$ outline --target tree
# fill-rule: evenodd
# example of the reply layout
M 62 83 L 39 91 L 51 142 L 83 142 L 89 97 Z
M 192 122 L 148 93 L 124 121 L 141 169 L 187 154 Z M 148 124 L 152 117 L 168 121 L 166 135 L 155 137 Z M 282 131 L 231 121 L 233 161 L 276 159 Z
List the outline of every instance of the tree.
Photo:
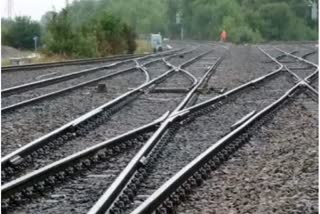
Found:
M 2 38 L 2 42 L 7 45 L 17 48 L 24 49 L 33 49 L 34 47 L 34 42 L 33 37 L 36 36 L 40 36 L 41 32 L 39 23 L 30 19 L 30 17 L 22 16 L 18 16 L 20 17 L 17 17 L 13 20 L 8 20 L 2 19 Z
M 259 11 L 260 16 L 261 18 L 261 22 L 259 28 L 261 32 L 267 39 L 274 40 L 281 39 L 285 38 L 287 27 L 289 25 L 291 16 L 292 16 L 289 6 L 285 3 L 269 3 L 271 4 L 266 4 L 261 7 Z
M 55 13 L 49 21 L 47 27 L 46 40 L 45 38 L 46 50 L 50 53 L 56 53 L 70 56 L 81 57 L 86 57 L 105 56 L 111 54 L 133 53 L 136 48 L 135 38 L 136 40 L 136 34 L 131 27 L 124 23 L 118 18 L 107 12 L 96 13 L 93 18 L 78 26 L 73 26 L 73 20 L 70 16 L 69 9 L 64 9 L 59 13 Z

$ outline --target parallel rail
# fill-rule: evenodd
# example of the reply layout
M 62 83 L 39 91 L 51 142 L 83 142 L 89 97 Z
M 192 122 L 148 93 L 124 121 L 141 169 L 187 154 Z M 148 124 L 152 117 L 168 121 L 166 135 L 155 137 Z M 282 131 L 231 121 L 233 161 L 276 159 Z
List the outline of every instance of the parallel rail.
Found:
M 146 63 L 140 66 L 141 65 L 134 67 L 125 69 L 111 73 L 105 75 L 91 80 L 80 83 L 79 84 L 62 89 L 46 94 L 16 103 L 2 108 L 1 111 L 3 113 L 10 111 L 41 101 L 45 99 L 52 98 L 71 91 L 81 87 L 89 85 L 93 83 L 99 82 L 99 81 L 114 77 L 122 74 L 128 72 L 138 69 L 145 73 L 146 75 L 146 82 L 150 80 L 149 74 L 148 73 L 143 67 L 157 62 L 163 60 L 161 59 L 156 59 L 154 60 Z M 32 87 L 27 89 L 30 90 L 33 88 L 40 87 L 43 85 L 46 85 L 56 83 L 56 81 L 65 81 L 64 76 L 68 76 L 66 77 L 69 78 L 69 74 L 54 78 L 47 80 L 45 80 L 39 84 L 28 84 L 24 86 L 18 87 L 17 88 L 18 91 L 23 90 L 20 88 L 23 88 L 31 86 Z M 84 71 L 85 73 L 88 72 L 88 68 L 87 70 L 78 72 L 76 72 L 76 76 L 81 75 L 82 75 Z M 102 69 L 102 67 L 100 67 L 99 68 L 89 69 L 89 72 Z M 169 58 L 175 56 L 176 56 L 176 54 L 172 54 L 172 55 L 167 58 Z M 190 51 L 186 51 L 180 54 L 185 54 L 189 52 Z M 72 76 L 71 78 L 75 78 L 75 76 Z M 119 62 L 122 63 L 126 63 L 124 62 Z M 108 66 L 103 66 L 103 67 L 107 67 Z M 111 65 L 114 66 L 116 65 Z M 49 81 L 50 83 L 47 82 Z M 15 93 L 17 92 L 16 90 Z
M 45 153 L 45 151 L 51 150 L 64 143 L 79 136 L 81 136 L 98 126 L 105 121 L 115 112 L 119 111 L 123 106 L 132 101 L 139 96 L 152 85 L 159 83 L 165 79 L 174 72 L 190 64 L 205 55 L 212 51 L 208 51 L 193 58 L 184 63 L 178 68 L 172 68 L 158 77 L 136 88 L 97 108 L 45 135 L 37 139 L 2 158 L 1 163 L 2 171 L 4 172 L 3 177 L 7 177 L 18 172 L 23 168 L 31 163 L 33 158 L 34 158 Z M 168 66 L 172 66 L 168 62 Z
M 6 73 L 4 72 L 15 71 L 28 70 L 41 69 L 54 67 L 58 67 L 70 65 L 78 65 L 95 63 L 102 62 L 109 62 L 123 60 L 131 59 L 139 57 L 145 56 L 148 54 L 130 54 L 126 55 L 118 55 L 114 56 L 97 58 L 87 59 L 70 60 L 58 62 L 42 63 L 31 64 L 14 66 L 5 66 L 1 67 L 1 72 Z
M 71 79 L 76 78 L 83 75 L 101 70 L 115 67 L 121 64 L 125 64 L 131 62 L 132 62 L 131 58 L 130 60 L 125 60 L 108 65 L 100 66 L 70 73 L 59 76 L 46 79 L 33 82 L 20 85 L 8 88 L 1 90 L 1 95 L 4 97 L 21 92 L 23 92 L 37 88 L 41 87 L 46 86 Z M 165 55 L 179 51 L 180 50 L 174 50 L 159 54 L 153 54 L 151 55 L 138 58 L 139 61 L 139 59 L 148 58 Z
M 183 110 L 182 109 L 184 105 L 179 106 L 161 125 L 158 129 L 145 145 L 126 167 L 110 187 L 89 211 L 90 214 L 111 213 L 120 213 L 124 208 L 125 204 L 129 203 L 129 198 L 132 198 L 137 189 L 137 185 L 142 181 L 147 172 L 144 167 L 149 161 L 153 161 L 156 155 L 151 156 L 153 152 L 157 153 L 161 146 L 156 145 L 171 138 L 179 125 L 189 121 L 198 116 L 206 113 L 217 108 L 232 97 L 236 96 L 236 94 L 259 84 L 270 79 L 283 72 L 287 73 L 298 81 L 300 81 L 295 75 L 287 71 L 281 63 L 269 55 L 272 60 L 278 64 L 279 68 L 272 72 L 255 80 L 253 80 L 226 93 L 204 102 Z M 305 86 L 304 82 L 299 82 L 282 97 L 276 102 L 272 104 L 259 113 L 247 118 L 242 124 L 247 124 L 254 121 L 262 115 L 269 113 L 281 104 L 287 98 L 291 97 L 300 87 Z M 149 201 L 152 201 L 153 195 L 143 204 L 148 204 L 149 209 L 144 209 L 142 213 L 152 213 L 158 205 L 149 203 Z M 239 130 L 242 130 L 245 125 L 240 125 L 231 133 L 240 133 Z M 157 197 L 162 203 L 165 196 L 162 195 Z M 178 175 L 176 179 L 182 179 L 183 176 Z M 169 190 L 176 190 L 171 185 Z M 194 166 L 193 170 L 200 169 Z M 155 194 L 162 191 L 160 188 Z M 236 135 L 230 134 L 232 138 Z M 262 50 L 266 54 L 268 54 Z
M 304 84 L 298 83 L 280 98 L 250 118 L 240 126 L 218 141 L 183 168 L 164 184 L 136 209 L 131 214 L 149 214 L 155 211 L 158 213 L 168 213 L 172 212 L 175 206 L 179 204 L 182 199 L 190 192 L 191 188 L 201 184 L 208 176 L 211 171 L 215 169 L 241 146 L 241 145 L 250 140 L 250 138 L 257 130 L 261 125 L 271 118 L 272 114 L 296 94 L 303 85 Z M 101 212 L 92 212 L 89 214 L 98 213 L 103 213 Z
M 159 127 L 161 122 L 168 118 L 169 112 L 160 118 L 146 125 L 133 130 L 107 141 L 94 146 L 42 168 L 3 185 L 2 194 L 3 199 L 9 203 L 24 196 L 30 196 L 33 192 L 38 191 L 44 188 L 48 185 L 51 186 L 57 181 L 62 180 L 67 174 L 70 175 L 84 167 L 87 167 L 94 163 L 105 159 L 108 154 L 119 152 L 120 148 L 130 146 L 132 143 L 132 139 L 145 139 L 145 133 L 155 131 Z M 191 59 L 177 67 L 173 66 L 173 68 L 161 76 L 167 76 L 169 73 L 182 70 L 184 66 L 187 66 L 197 59 L 211 52 L 212 50 L 201 54 Z M 37 145 L 30 145 L 19 152 L 19 156 L 17 152 L 11 158 L 5 158 L 8 161 L 20 163 L 27 160 L 28 157 L 21 159 L 21 155 L 29 149 L 35 150 L 31 147 Z M 80 118 L 72 122 L 75 126 L 81 123 L 83 119 Z M 92 112 L 87 117 L 91 117 L 98 112 Z M 151 83 L 145 83 L 149 86 L 156 81 L 152 79 Z M 138 91 L 142 89 L 142 86 L 134 90 Z M 182 103 L 186 103 L 185 99 Z M 201 80 L 198 84 L 201 84 Z
M 304 89 L 313 93 L 318 96 L 317 92 L 304 81 L 308 80 L 318 72 L 316 71 L 304 80 L 293 75 L 293 76 L 300 81 L 293 87 L 285 93 L 282 97 L 259 112 L 250 116 L 250 117 L 234 130 L 214 144 L 204 152 L 177 173 L 165 183 L 145 201 L 137 208 L 131 214 L 144 214 L 156 212 L 157 213 L 168 213 L 172 212 L 175 206 L 180 203 L 190 191 L 192 187 L 199 185 L 206 179 L 211 171 L 215 169 L 244 143 L 248 141 L 253 134 L 257 132 L 258 128 L 269 119 L 271 118 L 273 113 L 288 101 L 292 100 L 295 95 L 299 93 Z M 193 107 L 189 109 L 189 112 L 198 108 L 199 109 L 202 105 L 207 106 L 208 102 L 200 103 L 196 108 Z M 273 61 L 280 64 L 277 60 L 265 52 L 264 50 L 260 49 L 263 52 Z M 292 74 L 290 70 L 286 66 L 282 66 L 287 71 Z

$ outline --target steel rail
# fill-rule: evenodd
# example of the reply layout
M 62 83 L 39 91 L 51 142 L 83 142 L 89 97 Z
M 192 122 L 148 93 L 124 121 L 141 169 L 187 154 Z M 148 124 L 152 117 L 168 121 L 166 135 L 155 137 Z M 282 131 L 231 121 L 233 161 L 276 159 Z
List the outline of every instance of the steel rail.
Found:
M 134 60 L 134 61 L 136 64 L 136 68 L 143 72 L 144 72 L 144 73 L 146 77 L 145 83 L 149 82 L 150 80 L 150 75 L 148 71 L 143 67 L 144 66 L 137 61 L 139 60 Z M 155 61 L 157 61 L 156 59 Z
M 144 170 L 143 167 L 148 162 L 148 158 L 157 146 L 160 140 L 164 134 L 170 132 L 169 128 L 175 120 L 177 118 L 182 116 L 182 114 L 177 112 L 184 107 L 201 84 L 209 73 L 214 71 L 215 69 L 221 61 L 221 57 L 215 64 L 210 67 L 202 79 L 190 91 L 175 109 L 168 117 L 167 119 L 162 122 L 160 126 L 157 130 L 149 139 L 129 163 L 112 184 L 104 193 L 90 210 L 87 214 L 95 214 L 109 212 L 111 211 L 112 207 L 116 201 L 120 197 L 120 193 L 122 193 L 139 170 Z
M 305 78 L 305 81 L 309 83 L 311 83 L 316 76 L 317 76 L 319 72 L 318 73 L 319 70 L 318 69 Z
M 307 64 L 317 69 L 309 75 L 304 79 L 302 80 L 301 78 L 299 79 L 305 82 L 303 83 L 306 84 L 308 89 L 310 89 L 314 96 L 318 98 L 318 92 L 310 85 L 309 84 L 312 80 L 318 74 L 319 70 L 319 66 L 316 64 L 310 61 L 297 56 L 289 53 L 278 48 L 274 48 L 277 50 L 297 60 Z M 290 68 L 286 67 L 286 69 L 288 72 L 295 73 L 291 71 Z
M 307 89 L 312 93 L 312 97 L 316 99 L 317 101 L 319 99 L 319 95 L 318 90 L 317 92 L 314 88 L 304 81 L 301 83 L 304 84 Z
M 145 144 L 146 147 L 149 145 L 151 147 L 156 145 L 155 142 L 160 139 L 161 135 L 165 134 L 170 127 L 170 123 L 178 122 L 183 125 L 184 120 L 188 120 L 191 116 L 199 116 L 198 112 L 209 106 L 216 104 L 216 106 L 221 106 L 223 101 L 228 99 L 235 94 L 255 86 L 261 83 L 274 77 L 278 74 L 285 72 L 285 74 L 290 74 L 283 70 L 283 66 L 279 63 L 279 68 L 267 75 L 260 77 L 224 94 L 213 99 L 193 106 L 182 110 L 177 110 L 182 108 L 180 105 L 177 109 L 172 112 L 166 121 L 163 122 L 163 124 L 154 135 L 152 139 L 150 138 L 149 144 Z M 139 170 L 143 173 L 143 165 L 145 165 L 149 158 L 148 155 L 147 150 L 145 147 L 145 151 L 139 154 L 141 156 L 136 156 L 136 159 L 132 160 L 131 165 L 128 165 L 122 173 L 112 185 L 100 198 L 92 208 L 90 209 L 89 214 L 98 214 L 107 212 L 111 213 L 114 208 L 118 209 L 113 211 L 120 211 L 118 208 L 122 206 L 120 202 L 125 203 L 126 199 L 126 194 L 122 198 L 121 193 L 125 191 L 125 187 L 127 187 L 132 179 L 131 177 L 136 175 L 135 172 Z M 137 179 L 140 177 L 137 174 Z M 190 97 L 191 90 L 189 94 Z M 142 173 L 141 176 L 143 177 Z
M 259 47 L 257 48 L 276 62 L 279 66 L 277 69 L 263 76 L 257 78 L 232 89 L 228 91 L 223 94 L 219 95 L 207 100 L 197 104 L 189 107 L 182 110 L 184 112 L 195 112 L 201 109 L 205 106 L 210 106 L 215 103 L 217 103 L 240 92 L 243 91 L 260 83 L 276 76 L 283 72 L 287 72 L 283 68 L 285 67 L 284 66 L 276 60 L 264 50 Z
M 122 60 L 130 59 L 143 56 L 145 56 L 148 54 L 139 54 L 133 55 L 135 54 L 130 54 L 128 55 L 119 55 L 107 57 L 95 58 L 89 59 L 85 59 L 69 60 L 57 62 L 41 63 L 37 63 L 24 65 L 12 66 L 5 66 L 1 67 L 1 72 L 8 72 L 24 70 L 39 69 L 54 67 L 58 67 L 70 65 L 75 65 L 88 64 L 100 62 L 106 62 Z
M 313 96 L 312 97 L 316 99 L 318 99 L 318 92 L 309 84 L 312 80 L 318 73 L 318 66 L 316 66 L 316 70 L 304 79 L 298 76 L 298 75 L 291 71 L 292 70 L 285 65 L 284 65 L 265 51 L 263 49 L 259 48 L 265 54 L 275 62 L 282 65 L 285 71 L 286 71 L 290 74 L 302 84 L 305 84 L 306 88 L 311 92 Z M 288 54 L 292 55 L 292 57 L 297 59 L 298 61 L 301 58 L 296 56 L 281 50 L 283 53 L 288 55 Z M 309 62 L 307 59 L 305 63 L 307 63 Z M 310 62 L 312 66 L 314 66 L 312 62 Z
M 197 78 L 192 74 L 188 71 L 184 69 L 180 69 L 181 72 L 186 75 L 188 79 L 192 82 L 192 85 L 189 87 L 191 88 L 197 84 L 198 82 Z
M 56 83 L 63 81 L 64 81 L 78 77 L 83 75 L 89 73 L 105 69 L 115 67 L 121 64 L 125 64 L 136 60 L 126 60 L 114 63 L 113 63 L 109 65 L 100 66 L 70 73 L 71 74 L 66 74 L 55 77 L 49 78 L 42 80 L 37 81 L 16 86 L 15 86 L 1 90 L 1 95 L 4 97 L 23 91 L 23 92 L 31 90 L 37 88 L 50 85 Z M 146 58 L 148 58 L 160 56 L 166 54 L 170 54 L 180 50 L 172 50 L 165 53 L 162 53 L 157 55 L 153 54 L 146 57 L 141 57 L 141 59 Z
M 300 57 L 304 59 L 305 59 L 309 56 L 314 54 L 318 52 L 317 50 L 314 50 L 310 52 L 305 54 L 302 56 Z
M 83 75 L 89 73 L 97 71 L 104 69 L 110 68 L 123 64 L 130 62 L 132 60 L 125 60 L 127 61 L 122 61 L 117 63 L 113 63 L 109 65 L 101 66 L 82 70 L 59 76 L 46 79 L 33 82 L 7 88 L 1 90 L 1 94 L 4 98 L 11 95 L 22 91 L 24 92 L 37 88 L 45 86 L 48 86 L 59 82 L 64 81 L 78 77 Z
M 304 79 L 302 78 L 295 73 L 289 68 L 285 65 L 284 64 L 284 69 L 297 79 L 298 81 L 302 81 Z
M 162 79 L 170 73 L 174 71 L 171 69 L 166 72 L 153 80 L 147 83 L 145 83 L 138 87 L 130 91 L 125 93 L 114 99 L 106 103 L 76 119 L 66 124 L 44 136 L 28 144 L 24 147 L 22 147 L 16 151 L 9 154 L 2 158 L 1 162 L 1 166 L 4 167 L 3 163 L 5 163 L 14 156 L 22 154 L 20 153 L 29 147 L 25 147 L 30 144 L 30 146 L 31 146 L 35 144 L 36 145 L 44 140 L 51 138 L 58 133 L 62 133 L 61 132 L 74 127 L 75 126 L 79 124 L 79 121 L 85 121 L 89 118 L 99 113 L 105 109 L 106 108 L 111 107 L 117 103 L 118 103 L 129 96 L 135 94 L 139 92 L 143 89 Z
M 7 106 L 3 107 L 1 110 L 2 114 L 3 113 L 14 110 L 18 108 L 24 107 L 24 106 L 36 103 L 45 99 L 55 97 L 65 93 L 94 83 L 106 79 L 117 76 L 122 74 L 136 69 L 137 68 L 129 68 L 127 69 L 121 70 L 116 72 L 105 75 L 101 77 L 97 78 L 87 81 L 80 83 L 76 85 L 72 86 L 45 94 L 26 100 Z
M 143 93 L 143 90 L 145 90 L 150 86 L 157 84 L 165 79 L 170 74 L 174 72 L 174 69 L 171 69 L 166 72 L 158 77 L 112 100 L 89 112 L 68 123 L 45 135 L 31 142 L 11 153 L 2 158 L 1 163 L 2 170 L 7 171 L 12 171 L 22 163 L 28 165 L 27 159 L 32 159 L 32 154 L 37 153 L 36 151 L 39 151 L 39 153 L 43 153 L 43 148 L 50 149 L 47 145 L 52 144 L 51 146 L 54 147 L 62 141 L 63 142 L 81 135 L 88 130 L 88 131 L 97 126 L 109 117 L 114 112 L 118 111 L 124 105 L 131 101 L 135 98 Z M 188 64 L 207 54 L 207 51 L 189 60 L 181 65 L 183 67 Z M 97 118 L 99 120 L 96 122 Z
M 283 53 L 286 54 L 286 55 L 296 59 L 312 66 L 318 69 L 319 68 L 318 65 L 310 61 L 297 56 L 287 52 L 283 50 L 276 47 L 272 47 L 277 50 L 278 50 L 278 51 Z
M 249 140 L 250 136 L 258 127 L 264 123 L 263 119 L 270 116 L 284 103 L 293 96 L 302 85 L 301 83 L 298 83 L 277 100 L 250 118 L 237 128 L 219 140 L 183 168 L 166 182 L 144 202 L 131 213 L 134 214 L 149 214 L 155 212 L 162 204 L 162 211 L 172 211 L 172 209 L 179 201 L 189 191 L 192 186 L 199 184 L 206 178 L 209 172 L 215 168 L 242 144 Z
M 30 195 L 33 190 L 38 188 L 44 183 L 40 183 L 44 180 L 44 177 L 48 177 L 48 174 L 53 175 L 50 173 L 56 173 L 57 169 L 65 168 L 66 164 L 72 163 L 80 158 L 82 158 L 90 153 L 91 154 L 99 149 L 104 148 L 112 143 L 113 146 L 114 140 L 123 141 L 122 135 L 108 141 L 104 142 L 71 156 L 40 169 L 19 178 L 4 185 L 2 191 L 2 196 L 6 198 L 15 197 L 12 195 L 16 194 L 20 194 L 27 195 L 26 191 Z M 168 111 L 163 117 L 149 124 L 147 128 L 153 127 L 157 127 L 159 123 L 165 119 L 169 115 Z M 191 62 L 208 53 L 204 53 L 193 58 L 182 64 L 182 68 L 186 64 Z M 81 118 L 73 122 L 77 125 L 82 122 Z M 47 183 L 53 183 L 52 179 L 48 179 L 51 181 L 46 180 Z M 41 180 L 39 185 L 34 183 L 40 179 Z M 91 112 L 90 117 L 97 112 Z M 32 189 L 25 189 L 33 185 Z M 144 129 L 146 129 L 140 126 L 139 130 Z M 130 133 L 134 132 L 136 135 L 136 130 L 135 130 L 130 132 Z M 125 133 L 124 136 L 128 136 L 128 133 Z
M 94 79 L 80 83 L 76 85 L 72 86 L 62 89 L 36 97 L 16 103 L 2 108 L 1 111 L 2 113 L 14 110 L 18 108 L 38 102 L 44 99 L 51 98 L 73 90 L 93 83 L 122 74 L 136 69 L 139 69 L 146 74 L 146 80 L 150 80 L 150 77 L 148 73 L 144 70 L 136 67 L 131 67 L 133 68 L 129 68 L 114 72 Z M 162 60 L 163 59 L 156 59 L 141 65 L 145 66 Z M 190 52 L 191 51 L 186 51 L 180 54 L 185 54 Z M 170 56 L 177 56 L 174 54 Z
M 282 54 L 280 55 L 275 57 L 276 60 L 280 60 L 287 56 L 286 54 Z M 289 53 L 294 54 L 300 51 L 293 51 Z M 271 63 L 275 61 L 272 60 L 271 61 L 267 61 L 267 63 Z
M 203 83 L 210 74 L 211 73 L 216 70 L 216 69 L 220 64 L 223 58 L 224 57 L 220 57 L 208 70 L 198 83 L 193 87 L 181 103 L 176 107 L 172 113 L 172 115 L 174 114 L 178 114 L 188 103 L 191 98 Z
M 33 186 L 49 177 L 57 174 L 62 171 L 64 171 L 69 167 L 73 167 L 77 164 L 85 159 L 91 158 L 103 149 L 111 149 L 116 146 L 121 147 L 121 145 L 132 139 L 145 133 L 155 131 L 159 124 L 167 118 L 169 114 L 169 111 L 159 118 L 149 123 L 138 128 L 134 129 L 108 140 L 83 150 L 72 155 L 57 161 L 37 170 L 34 171 L 17 179 L 5 184 L 1 188 L 1 192 L 2 198 L 9 198 L 15 194 L 20 192 L 24 190 L 28 187 Z

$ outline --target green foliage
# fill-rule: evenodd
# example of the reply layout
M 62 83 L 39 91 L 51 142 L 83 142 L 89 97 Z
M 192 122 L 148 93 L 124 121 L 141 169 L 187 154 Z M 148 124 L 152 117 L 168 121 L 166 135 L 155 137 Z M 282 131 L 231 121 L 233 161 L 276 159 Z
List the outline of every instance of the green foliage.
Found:
M 137 47 L 135 40 L 138 34 L 147 35 L 158 32 L 173 39 L 179 38 L 182 25 L 187 39 L 219 40 L 221 31 L 226 30 L 228 34 L 228 40 L 237 43 L 253 43 L 272 40 L 309 40 L 318 38 L 317 29 L 317 21 L 311 20 L 309 1 L 293 0 L 129 0 L 81 0 L 73 2 L 66 10 L 59 13 L 49 12 L 45 14 L 41 22 L 46 47 L 49 52 L 82 57 L 101 56 L 109 54 L 133 53 Z M 176 24 L 176 13 L 182 13 L 182 24 Z M 1 35 L 8 35 L 8 28 L 3 27 Z M 3 36 L 2 41 L 7 43 L 7 36 Z
M 16 48 L 25 49 L 33 49 L 34 47 L 34 42 L 33 37 L 36 36 L 40 37 L 40 25 L 38 22 L 34 21 L 31 20 L 30 17 L 22 16 L 21 17 L 17 17 L 13 20 L 3 19 L 1 19 L 2 27 L 1 33 L 2 37 L 2 44 L 8 45 Z
M 292 16 L 289 6 L 285 3 L 269 3 L 271 4 L 266 4 L 261 7 L 259 11 L 260 17 L 260 23 L 259 28 L 260 32 L 264 35 L 265 38 L 271 40 L 282 39 L 286 36 L 286 32 Z
M 105 56 L 110 54 L 131 53 L 135 52 L 136 46 L 135 41 L 136 35 L 130 27 L 119 19 L 106 12 L 99 13 L 90 20 L 87 20 L 85 24 L 80 25 L 77 27 L 74 26 L 69 14 L 69 9 L 66 9 L 58 14 L 53 14 L 47 25 L 48 30 L 45 38 L 46 50 L 50 53 L 56 53 L 70 56 L 81 57 L 86 57 Z
M 228 33 L 230 41 L 238 43 L 245 42 L 259 42 L 265 40 L 304 40 L 317 39 L 317 30 L 315 21 L 311 21 L 310 8 L 307 1 L 295 0 L 206 0 L 181 0 L 180 6 L 168 4 L 168 11 L 173 10 L 171 7 L 173 7 L 175 12 L 181 10 L 184 15 L 184 26 L 187 37 L 194 39 L 210 39 L 219 40 L 219 35 L 221 31 L 225 29 Z

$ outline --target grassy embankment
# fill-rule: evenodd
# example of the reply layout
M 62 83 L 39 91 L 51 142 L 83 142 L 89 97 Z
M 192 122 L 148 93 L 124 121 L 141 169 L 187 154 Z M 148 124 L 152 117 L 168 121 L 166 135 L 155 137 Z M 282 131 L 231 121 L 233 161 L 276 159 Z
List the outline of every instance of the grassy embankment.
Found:
M 75 58 L 72 58 L 61 55 L 51 55 L 39 54 L 39 57 L 36 57 L 31 59 L 31 63 L 44 63 L 61 61 L 70 60 Z M 135 54 L 151 53 L 152 51 L 151 45 L 149 41 L 145 40 L 137 40 L 137 48 L 135 52 Z M 7 66 L 11 65 L 10 63 L 10 59 L 8 58 L 3 58 L 1 61 L 1 66 Z

